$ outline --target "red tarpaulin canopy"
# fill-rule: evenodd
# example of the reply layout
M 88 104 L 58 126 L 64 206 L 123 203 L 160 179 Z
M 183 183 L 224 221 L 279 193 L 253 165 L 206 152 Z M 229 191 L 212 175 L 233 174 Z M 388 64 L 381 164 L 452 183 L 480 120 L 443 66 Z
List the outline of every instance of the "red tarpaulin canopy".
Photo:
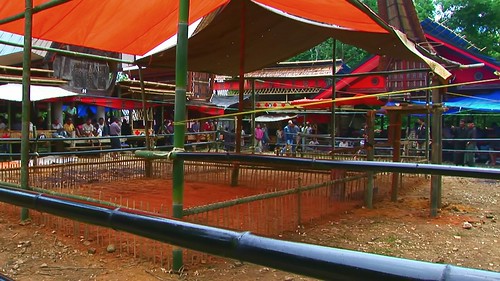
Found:
M 73 96 L 71 97 L 59 98 L 49 99 L 43 100 L 46 102 L 66 102 L 64 103 L 76 102 L 106 107 L 116 109 L 141 109 L 143 106 L 142 101 L 125 99 L 120 98 L 106 97 L 81 96 Z M 146 107 L 166 105 L 167 104 L 162 104 L 156 103 L 146 102 Z
M 352 97 L 337 98 L 335 101 L 336 106 L 348 106 L 346 105 L 353 106 L 358 105 L 377 106 L 381 106 L 386 103 L 382 101 L 375 96 L 368 95 L 362 94 L 357 94 Z M 298 100 L 290 101 L 291 105 L 298 106 L 308 109 L 327 109 L 331 108 L 332 104 L 332 99 L 300 99 Z
M 189 110 L 196 111 L 200 113 L 213 116 L 224 115 L 224 108 L 216 107 L 217 106 L 201 105 L 188 105 L 187 108 Z

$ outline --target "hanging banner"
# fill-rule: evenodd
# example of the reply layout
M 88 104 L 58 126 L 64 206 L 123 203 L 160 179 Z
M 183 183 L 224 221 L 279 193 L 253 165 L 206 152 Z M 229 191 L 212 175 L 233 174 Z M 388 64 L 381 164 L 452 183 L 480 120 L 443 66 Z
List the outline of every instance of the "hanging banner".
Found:
M 118 63 L 94 60 L 86 58 L 71 57 L 60 54 L 48 53 L 45 59 L 47 63 L 51 63 L 54 71 L 54 76 L 60 79 L 67 80 L 69 84 L 62 86 L 67 90 L 78 93 L 86 94 L 94 96 L 111 96 L 116 79 L 116 75 L 118 68 Z M 51 47 L 71 51 L 115 58 L 121 57 L 118 53 L 108 52 L 83 47 L 59 44 L 54 42 Z

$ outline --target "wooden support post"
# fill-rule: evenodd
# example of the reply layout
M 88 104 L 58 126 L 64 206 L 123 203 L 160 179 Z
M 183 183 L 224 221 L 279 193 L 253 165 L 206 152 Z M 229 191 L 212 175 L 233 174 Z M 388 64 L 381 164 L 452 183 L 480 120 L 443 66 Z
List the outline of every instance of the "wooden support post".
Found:
M 372 110 L 367 112 L 366 120 L 367 126 L 367 133 L 368 135 L 367 144 L 365 143 L 366 150 L 367 156 L 367 161 L 374 161 L 374 136 L 375 116 L 375 112 L 376 111 Z M 373 207 L 373 201 L 374 179 L 374 172 L 370 170 L 367 174 L 368 178 L 367 185 L 365 192 L 364 199 L 365 207 L 372 209 Z
M 400 157 L 401 133 L 402 122 L 401 113 L 395 112 L 389 115 L 391 130 L 392 134 L 393 154 L 393 162 L 400 162 L 401 158 Z M 392 182 L 391 201 L 396 202 L 397 200 L 401 174 L 399 173 L 392 173 Z
M 432 145 L 431 164 L 442 164 L 442 103 L 442 91 L 445 89 L 434 89 L 432 92 L 432 109 L 433 113 L 432 124 L 432 134 L 433 138 Z M 441 206 L 441 199 L 442 179 L 442 175 L 431 175 L 431 206 L 430 217 L 436 217 L 438 210 Z M 433 84 L 434 86 L 438 86 L 440 84 L 440 80 L 434 75 Z

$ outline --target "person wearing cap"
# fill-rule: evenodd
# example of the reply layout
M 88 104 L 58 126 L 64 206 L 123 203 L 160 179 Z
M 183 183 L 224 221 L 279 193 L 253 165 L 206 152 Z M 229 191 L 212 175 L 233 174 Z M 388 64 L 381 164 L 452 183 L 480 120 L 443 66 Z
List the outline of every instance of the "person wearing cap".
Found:
M 285 126 L 283 131 L 284 131 L 286 145 L 289 145 L 291 148 L 292 152 L 295 152 L 295 143 L 296 137 L 298 132 L 296 127 L 292 120 L 289 120 L 287 126 Z
M 464 165 L 464 149 L 465 151 L 467 141 L 464 139 L 466 139 L 468 135 L 467 128 L 465 125 L 465 120 L 461 118 L 459 125 L 459 127 L 452 127 L 452 134 L 454 139 L 454 164 L 458 166 L 459 165 Z

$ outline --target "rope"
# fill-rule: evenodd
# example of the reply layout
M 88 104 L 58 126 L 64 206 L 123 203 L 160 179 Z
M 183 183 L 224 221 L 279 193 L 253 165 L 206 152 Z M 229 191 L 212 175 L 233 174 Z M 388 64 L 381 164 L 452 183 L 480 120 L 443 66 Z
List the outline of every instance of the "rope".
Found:
M 343 101 L 348 101 L 367 98 L 380 97 L 388 96 L 396 94 L 405 94 L 411 92 L 423 91 L 428 90 L 438 89 L 452 87 L 468 85 L 498 81 L 500 78 L 494 78 L 492 79 L 466 82 L 451 84 L 432 86 L 404 90 L 400 90 L 362 96 L 347 97 L 334 99 L 327 99 L 327 100 L 308 103 L 305 103 L 300 106 L 292 105 L 287 105 L 283 107 L 275 108 L 271 110 L 275 111 L 291 109 L 296 109 L 302 106 L 310 106 L 319 105 L 338 102 Z M 241 112 L 198 118 L 179 121 L 175 121 L 174 124 L 185 124 L 189 122 L 206 120 L 215 119 L 226 117 L 233 117 L 247 114 L 268 112 L 271 109 L 266 108 L 264 109 L 259 109 Z

